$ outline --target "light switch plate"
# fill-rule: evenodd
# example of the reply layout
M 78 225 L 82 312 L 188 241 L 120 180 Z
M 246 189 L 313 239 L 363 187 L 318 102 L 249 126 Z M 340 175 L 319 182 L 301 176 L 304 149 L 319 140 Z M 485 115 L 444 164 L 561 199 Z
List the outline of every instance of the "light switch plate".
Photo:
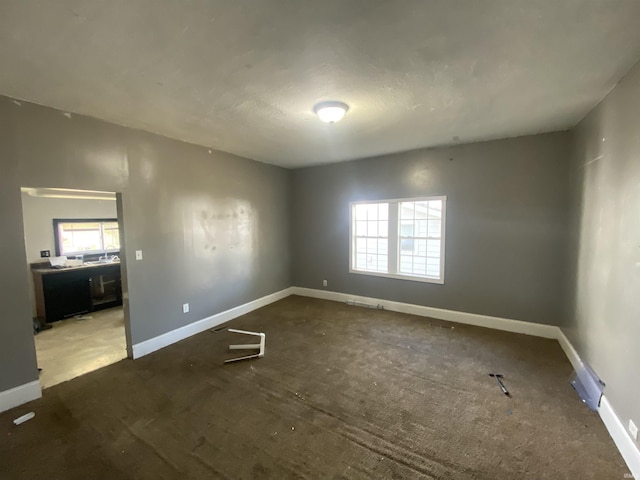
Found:
M 142 260 L 143 256 L 142 255 L 142 250 L 136 250 L 135 255 L 136 256 L 136 260 Z
M 184 305 L 183 303 L 183 313 L 189 313 L 190 308 L 189 307 L 189 303 L 185 303 Z

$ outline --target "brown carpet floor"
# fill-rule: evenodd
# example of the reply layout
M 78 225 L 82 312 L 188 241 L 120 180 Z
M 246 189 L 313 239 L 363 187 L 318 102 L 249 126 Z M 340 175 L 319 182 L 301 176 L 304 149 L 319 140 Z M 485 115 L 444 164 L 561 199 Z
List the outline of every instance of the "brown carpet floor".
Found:
M 348 306 L 343 304 L 293 296 L 230 322 L 232 327 L 266 332 L 267 353 L 263 359 L 223 365 L 223 360 L 239 353 L 226 351 L 229 343 L 245 343 L 247 338 L 224 331 L 208 331 L 135 361 L 126 360 L 45 390 L 43 398 L 0 415 L 0 479 L 286 479 L 290 478 L 365 479 L 621 479 L 628 471 L 597 415 L 581 403 L 568 382 L 572 369 L 556 341 L 454 324 L 408 315 Z M 513 398 L 504 397 L 489 372 L 502 372 Z M 15 427 L 10 420 L 31 410 L 37 414 L 33 420 Z

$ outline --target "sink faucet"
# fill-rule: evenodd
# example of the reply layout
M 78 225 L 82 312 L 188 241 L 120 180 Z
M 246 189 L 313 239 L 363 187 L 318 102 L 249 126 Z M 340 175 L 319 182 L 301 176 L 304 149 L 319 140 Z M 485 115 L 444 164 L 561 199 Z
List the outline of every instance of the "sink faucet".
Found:
M 105 262 L 109 262 L 109 261 L 114 259 L 115 257 L 115 255 L 114 255 L 110 258 L 108 254 L 109 249 L 112 248 L 116 248 L 112 245 L 108 245 L 110 246 L 105 247 L 104 256 L 99 257 L 99 260 L 104 260 Z

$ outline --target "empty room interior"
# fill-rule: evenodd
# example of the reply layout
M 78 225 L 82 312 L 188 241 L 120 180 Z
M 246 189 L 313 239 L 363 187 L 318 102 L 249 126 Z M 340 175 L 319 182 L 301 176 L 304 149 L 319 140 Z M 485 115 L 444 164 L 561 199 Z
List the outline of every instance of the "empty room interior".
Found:
M 0 209 L 2 254 L 0 338 L 0 479 L 326 478 L 331 479 L 609 479 L 640 478 L 640 295 L 640 2 L 633 0 L 457 0 L 195 1 L 7 0 L 0 3 Z

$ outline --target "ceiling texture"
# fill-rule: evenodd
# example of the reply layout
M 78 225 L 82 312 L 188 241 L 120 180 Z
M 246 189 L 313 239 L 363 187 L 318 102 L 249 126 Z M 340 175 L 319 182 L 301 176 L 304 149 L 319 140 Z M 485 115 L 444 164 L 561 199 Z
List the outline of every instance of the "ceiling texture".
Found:
M 86 115 L 281 166 L 296 167 L 347 160 L 418 148 L 501 138 L 570 128 L 591 110 L 640 57 L 640 0 L 105 0 L 1 0 L 0 5 L 0 94 Z M 312 107 L 324 100 L 341 100 L 351 107 L 343 121 L 334 125 L 320 123 Z

